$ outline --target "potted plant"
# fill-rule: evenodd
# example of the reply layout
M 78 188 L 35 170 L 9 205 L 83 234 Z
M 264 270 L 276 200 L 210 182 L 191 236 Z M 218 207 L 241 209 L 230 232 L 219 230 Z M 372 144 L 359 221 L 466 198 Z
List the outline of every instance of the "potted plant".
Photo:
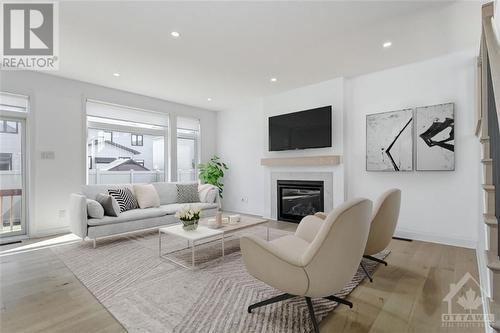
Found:
M 227 165 L 223 162 L 221 162 L 219 156 L 213 156 L 208 163 L 203 163 L 198 165 L 199 173 L 199 177 L 200 181 L 204 184 L 209 184 L 213 185 L 218 188 L 220 198 L 223 198 L 223 185 L 220 180 L 224 175 L 224 171 L 228 169 Z
M 185 231 L 189 231 L 196 230 L 198 226 L 199 218 L 200 220 L 201 210 L 198 208 L 193 208 L 189 206 L 185 206 L 180 210 L 176 212 L 175 217 L 179 219 L 182 223 L 183 224 L 183 228 Z

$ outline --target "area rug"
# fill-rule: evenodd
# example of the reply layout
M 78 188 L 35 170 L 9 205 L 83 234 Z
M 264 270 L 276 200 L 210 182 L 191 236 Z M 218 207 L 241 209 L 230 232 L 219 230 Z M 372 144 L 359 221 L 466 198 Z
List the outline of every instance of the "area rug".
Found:
M 248 274 L 242 261 L 238 238 L 243 234 L 250 233 L 265 238 L 266 228 L 256 227 L 234 235 L 225 241 L 225 257 L 221 257 L 221 241 L 208 242 L 196 248 L 196 268 L 191 271 L 158 256 L 158 232 L 148 232 L 100 240 L 96 249 L 92 248 L 91 242 L 82 242 L 51 248 L 75 275 L 114 317 L 130 332 L 201 332 L 205 333 L 272 332 L 311 332 L 312 325 L 304 298 L 296 298 L 257 309 L 250 315 L 246 310 L 249 305 L 281 293 L 258 280 Z M 191 254 L 184 241 L 169 235 L 162 235 L 162 249 L 166 252 L 173 252 L 176 260 L 190 264 Z M 322 299 L 314 299 L 313 304 L 319 321 L 336 307 L 337 303 Z M 352 280 L 337 296 L 344 298 L 366 277 L 360 268 Z M 271 229 L 270 234 L 271 239 L 287 235 L 285 231 Z M 373 273 L 377 264 L 371 261 L 365 261 L 366 268 Z M 380 258 L 387 256 L 387 251 L 376 256 Z

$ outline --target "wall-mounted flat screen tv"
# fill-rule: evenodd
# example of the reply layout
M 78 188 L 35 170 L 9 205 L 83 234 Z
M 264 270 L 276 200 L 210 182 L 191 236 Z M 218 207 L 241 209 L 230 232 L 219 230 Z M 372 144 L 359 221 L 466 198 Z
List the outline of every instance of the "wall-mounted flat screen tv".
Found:
M 269 118 L 269 150 L 274 151 L 293 150 L 300 149 L 332 147 L 332 106 L 327 106 L 318 108 L 270 117 Z

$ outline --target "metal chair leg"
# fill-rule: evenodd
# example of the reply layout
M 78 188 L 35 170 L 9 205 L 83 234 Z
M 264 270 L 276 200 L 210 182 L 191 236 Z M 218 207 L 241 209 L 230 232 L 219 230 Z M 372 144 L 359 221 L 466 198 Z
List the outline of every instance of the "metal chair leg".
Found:
M 312 322 L 313 322 L 314 330 L 315 333 L 319 333 L 319 329 L 314 312 L 314 310 L 311 299 L 310 297 L 305 297 L 311 318 Z
M 362 262 L 360 264 L 366 276 L 369 278 L 370 282 L 373 282 L 373 280 L 371 276 L 366 268 Z
M 333 295 L 325 297 L 324 298 L 326 299 L 349 306 L 351 309 L 353 306 L 352 302 L 346 300 L 335 296 Z
M 384 264 L 386 266 L 389 264 L 385 261 L 381 259 L 368 255 L 364 255 L 363 257 L 367 259 L 369 259 L 373 261 L 377 261 L 376 262 Z
M 247 310 L 249 314 L 253 309 L 267 305 L 285 300 L 291 298 L 295 297 L 297 296 L 293 295 L 285 293 L 263 301 L 250 305 Z

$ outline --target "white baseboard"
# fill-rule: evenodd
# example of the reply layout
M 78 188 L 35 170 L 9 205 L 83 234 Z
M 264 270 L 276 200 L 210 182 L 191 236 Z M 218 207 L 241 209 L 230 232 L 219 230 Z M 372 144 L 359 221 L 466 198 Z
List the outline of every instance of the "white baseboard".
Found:
M 437 235 L 433 233 L 428 233 L 406 229 L 398 228 L 395 233 L 395 237 L 407 238 L 415 240 L 423 241 L 448 245 L 463 247 L 472 249 L 476 249 L 476 240 L 468 239 L 462 239 L 450 237 L 449 236 Z
M 477 246 L 476 251 L 477 262 L 478 266 L 479 278 L 479 282 L 481 286 L 481 295 L 483 307 L 483 313 L 487 319 L 490 313 L 489 304 L 490 285 L 489 276 L 489 270 L 487 267 L 486 259 L 484 250 Z M 494 331 L 492 327 L 490 326 L 488 322 L 485 322 L 485 333 L 493 333 Z
M 68 233 L 70 232 L 70 230 L 69 226 L 62 226 L 60 227 L 45 228 L 43 229 L 37 230 L 33 232 L 30 232 L 30 238 L 38 238 L 57 235 Z

